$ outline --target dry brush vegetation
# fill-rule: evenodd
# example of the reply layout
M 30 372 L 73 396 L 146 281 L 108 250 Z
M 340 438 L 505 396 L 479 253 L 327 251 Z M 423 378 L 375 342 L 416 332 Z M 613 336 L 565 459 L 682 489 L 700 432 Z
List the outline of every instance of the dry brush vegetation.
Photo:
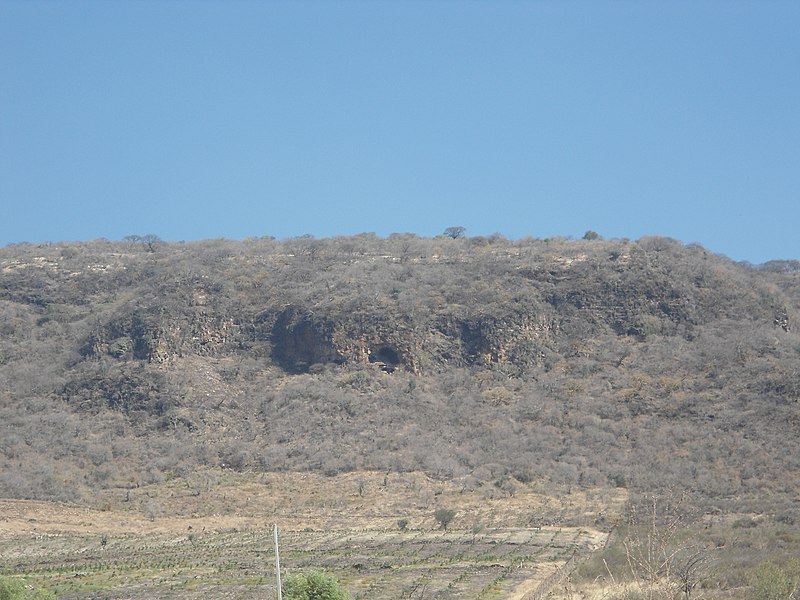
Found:
M 800 264 L 793 260 L 748 266 L 666 238 L 508 241 L 501 236 L 421 238 L 408 233 L 382 238 L 367 234 L 345 238 L 164 243 L 156 238 L 41 245 L 24 244 L 0 248 L 0 497 L 60 502 L 100 510 L 122 522 L 132 514 L 153 528 L 173 518 L 241 519 L 237 533 L 260 531 L 275 513 L 255 510 L 242 499 L 253 498 L 297 522 L 293 531 L 322 531 L 331 520 L 388 504 L 394 508 L 367 528 L 387 532 L 387 548 L 413 538 L 396 527 L 404 519 L 410 531 L 431 532 L 439 498 L 434 484 L 423 498 L 396 487 L 379 498 L 381 483 L 424 474 L 442 485 L 457 484 L 461 497 L 481 499 L 468 508 L 476 525 L 455 522 L 440 536 L 493 536 L 504 528 L 579 527 L 609 531 L 629 522 L 617 502 L 623 493 L 634 507 L 645 496 L 688 497 L 685 535 L 714 550 L 715 562 L 692 597 L 750 597 L 763 569 L 775 568 L 792 582 L 800 508 L 800 338 L 795 330 L 800 302 Z M 281 509 L 263 483 L 295 472 L 315 482 L 300 485 Z M 587 589 L 611 575 L 603 563 L 578 562 L 572 580 Z M 518 505 L 534 493 L 556 504 L 537 513 Z M 331 568 L 362 595 L 358 576 L 334 559 Z M 625 549 L 623 536 L 603 554 L 608 565 Z M 224 500 L 215 493 L 230 477 L 237 482 Z M 635 580 L 622 560 L 612 576 Z M 460 540 L 456 553 L 477 560 Z M 443 585 L 468 580 L 465 569 Z M 244 581 L 253 566 L 231 572 Z M 147 580 L 160 586 L 167 568 Z

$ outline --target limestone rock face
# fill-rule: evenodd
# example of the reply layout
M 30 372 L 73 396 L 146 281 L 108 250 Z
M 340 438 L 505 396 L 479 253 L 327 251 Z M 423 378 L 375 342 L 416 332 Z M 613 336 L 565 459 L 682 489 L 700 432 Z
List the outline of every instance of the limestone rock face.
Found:
M 767 278 L 795 274 L 785 268 L 761 273 L 666 238 L 646 238 L 635 243 L 601 241 L 508 243 L 403 239 L 393 243 L 358 236 L 337 242 L 302 238 L 279 245 L 234 246 L 218 256 L 163 245 L 159 255 L 140 257 L 112 252 L 115 268 L 100 271 L 79 265 L 70 267 L 98 297 L 114 295 L 107 308 L 96 312 L 78 350 L 85 357 L 165 363 L 185 355 L 222 359 L 246 356 L 294 375 L 330 365 L 372 365 L 387 372 L 430 373 L 453 367 L 506 367 L 519 374 L 589 352 L 604 335 L 643 340 L 664 336 L 692 340 L 697 328 L 747 315 L 750 321 L 789 333 L 796 308 Z M 44 269 L 25 269 L 26 259 L 17 257 L 7 265 L 8 277 L 41 276 Z M 16 293 L 48 306 L 47 290 L 23 284 Z M 54 265 L 47 273 L 58 274 L 65 260 L 36 258 L 43 264 Z M 70 304 L 70 288 L 58 289 L 59 303 Z M 111 264 L 106 256 L 86 257 L 87 264 Z M 72 251 L 69 259 L 79 262 L 80 252 Z

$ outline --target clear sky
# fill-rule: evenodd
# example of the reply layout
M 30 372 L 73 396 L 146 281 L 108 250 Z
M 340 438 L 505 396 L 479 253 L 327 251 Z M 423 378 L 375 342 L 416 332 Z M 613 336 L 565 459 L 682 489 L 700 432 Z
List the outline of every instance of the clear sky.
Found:
M 504 234 L 508 237 L 582 236 L 589 228 L 608 238 L 666 235 L 748 262 L 800 257 L 800 8 L 799 1 L 420 1 L 82 1 L 0 0 L 0 243 L 105 239 L 152 232 L 167 240 L 309 235 L 323 237 L 365 232 L 439 234 L 448 226 L 465 226 L 468 235 Z

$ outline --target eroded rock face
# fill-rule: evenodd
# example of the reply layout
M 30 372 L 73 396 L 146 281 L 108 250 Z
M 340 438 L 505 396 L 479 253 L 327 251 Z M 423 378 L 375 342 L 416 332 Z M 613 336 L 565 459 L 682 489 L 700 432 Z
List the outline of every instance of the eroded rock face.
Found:
M 355 319 L 350 314 L 320 314 L 301 306 L 293 305 L 276 312 L 268 311 L 251 320 L 249 326 L 229 315 L 206 311 L 175 314 L 134 308 L 120 311 L 116 316 L 90 333 L 81 349 L 82 355 L 97 358 L 108 356 L 121 361 L 129 359 L 151 362 L 164 362 L 183 355 L 223 357 L 243 352 L 269 360 L 288 373 L 305 373 L 315 365 L 346 364 L 372 364 L 390 374 L 400 369 L 415 373 L 428 372 L 454 366 L 483 366 L 493 364 L 512 363 L 519 368 L 540 364 L 546 344 L 552 343 L 557 326 L 543 315 L 518 315 L 511 317 L 467 316 L 430 321 L 425 326 L 411 327 L 408 315 L 385 313 L 381 319 L 371 322 Z
M 340 364 L 345 362 L 345 358 L 335 347 L 332 340 L 334 326 L 332 322 L 324 318 L 318 318 L 311 314 L 295 307 L 289 307 L 278 316 L 272 329 L 271 336 L 273 361 L 287 372 L 296 373 L 307 372 L 312 365 L 329 363 Z
M 520 368 L 540 364 L 546 344 L 552 342 L 556 326 L 543 317 L 526 316 L 502 320 L 485 317 L 449 319 L 413 329 L 406 326 L 408 319 L 401 315 L 390 315 L 375 323 L 354 322 L 345 315 L 317 315 L 297 307 L 289 307 L 279 314 L 270 333 L 273 362 L 288 372 L 304 372 L 316 364 L 345 364 L 370 363 L 390 374 L 399 369 L 417 373 L 453 366 L 469 366 L 511 363 Z
M 176 314 L 154 310 L 135 309 L 124 311 L 90 333 L 80 350 L 82 355 L 99 358 L 107 355 L 118 360 L 131 359 L 150 362 L 164 362 L 187 353 L 202 356 L 222 356 L 230 352 L 229 344 L 236 346 L 240 344 L 240 329 L 232 318 L 211 313 L 193 314 Z
M 587 341 L 610 334 L 639 341 L 665 336 L 694 337 L 694 329 L 719 319 L 736 319 L 742 314 L 788 333 L 793 311 L 783 296 L 749 271 L 706 256 L 699 251 L 662 240 L 646 240 L 641 243 L 577 244 L 553 250 L 544 242 L 513 248 L 459 254 L 446 258 L 425 254 L 412 259 L 382 251 L 369 255 L 341 246 L 339 253 L 322 256 L 300 253 L 289 244 L 290 253 L 199 255 L 177 268 L 166 258 L 162 267 L 169 274 L 154 280 L 151 259 L 117 271 L 113 281 L 92 271 L 91 290 L 106 285 L 106 304 L 86 327 L 78 349 L 85 358 L 169 364 L 175 357 L 198 356 L 224 360 L 244 356 L 254 364 L 278 367 L 288 373 L 305 373 L 317 365 L 373 365 L 387 372 L 432 373 L 453 367 L 511 366 L 519 374 L 578 354 Z M 45 304 L 30 302 L 40 312 L 51 305 L 66 306 L 67 295 L 59 286 Z M 18 282 L 8 288 L 13 295 L 43 293 L 41 285 L 20 292 Z M 51 308 L 47 308 L 50 319 L 67 318 Z M 185 259 L 175 247 L 176 259 Z
M 462 361 L 466 366 L 511 363 L 519 367 L 523 367 L 541 364 L 544 346 L 552 341 L 552 334 L 558 328 L 544 316 L 520 315 L 515 318 L 497 318 L 489 316 L 482 316 L 461 320 L 451 325 L 452 333 L 459 341 Z

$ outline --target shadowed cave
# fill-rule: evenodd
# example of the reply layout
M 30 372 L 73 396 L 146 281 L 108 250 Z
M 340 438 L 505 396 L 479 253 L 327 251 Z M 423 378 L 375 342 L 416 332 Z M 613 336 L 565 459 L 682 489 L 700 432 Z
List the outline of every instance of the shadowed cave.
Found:
M 376 350 L 369 353 L 369 362 L 372 363 L 379 364 L 384 371 L 388 373 L 394 372 L 401 363 L 400 355 L 396 350 L 389 346 L 381 346 Z
M 343 364 L 344 358 L 331 344 L 327 330 L 332 327 L 329 323 L 322 321 L 317 321 L 307 316 L 299 316 L 296 311 L 290 309 L 284 312 L 277 320 L 272 330 L 272 341 L 273 345 L 272 358 L 284 371 L 295 374 L 307 372 L 312 365 L 322 363 L 330 363 Z

